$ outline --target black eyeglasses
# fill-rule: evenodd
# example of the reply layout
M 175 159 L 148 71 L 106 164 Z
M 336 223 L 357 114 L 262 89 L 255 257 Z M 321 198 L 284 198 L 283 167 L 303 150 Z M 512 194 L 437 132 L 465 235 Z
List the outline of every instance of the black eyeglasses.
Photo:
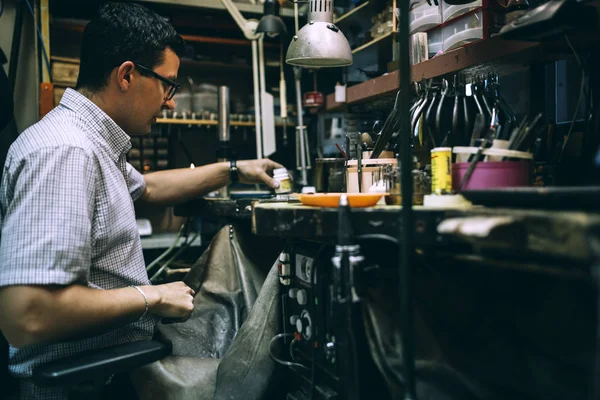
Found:
M 165 94 L 164 101 L 168 101 L 172 99 L 180 86 L 179 84 L 163 76 L 144 66 L 139 64 L 134 65 L 141 71 L 146 74 L 156 78 L 165 84 Z

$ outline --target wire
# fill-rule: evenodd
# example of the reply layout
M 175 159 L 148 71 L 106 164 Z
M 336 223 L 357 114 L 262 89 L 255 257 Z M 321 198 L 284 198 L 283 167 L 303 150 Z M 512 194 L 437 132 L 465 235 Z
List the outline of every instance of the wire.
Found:
M 571 42 L 569 38 L 568 39 L 568 34 L 565 34 L 565 39 L 568 45 L 572 51 L 580 67 L 583 67 L 582 64 L 581 60 L 579 56 Z
M 297 361 L 294 355 L 294 349 L 293 347 L 296 342 L 297 344 L 297 341 L 295 337 L 290 343 L 290 345 L 289 349 L 290 355 L 292 360 Z
M 565 149 L 570 138 L 576 122 L 577 115 L 579 111 L 584 95 L 585 91 L 585 83 L 586 77 L 585 70 L 580 58 L 572 44 L 569 39 L 567 34 L 565 34 L 565 38 L 567 43 L 572 51 L 578 63 L 581 68 L 582 73 L 579 97 L 574 112 L 568 133 L 564 140 L 559 158 L 559 162 L 562 161 Z
M 0 17 L 1 17 L 4 11 L 4 0 L 0 0 Z
M 269 349 L 268 347 L 270 357 L 277 363 L 291 368 L 296 367 L 302 368 L 306 370 L 308 370 L 308 368 L 300 363 L 292 362 L 287 361 L 280 359 L 273 355 L 273 345 L 277 340 L 282 338 L 285 337 L 289 337 L 294 335 L 290 333 L 282 333 L 277 335 L 272 338 L 269 344 Z
M 156 265 L 172 252 L 173 250 L 177 245 L 181 237 L 184 230 L 185 224 L 182 224 L 175 240 L 171 246 L 164 252 L 146 267 L 146 268 L 148 272 Z
M 44 43 L 43 36 L 41 32 L 38 24 L 36 24 L 36 28 L 38 36 L 38 39 L 42 48 L 44 58 L 45 62 L 47 68 L 50 81 L 51 83 L 53 80 L 51 68 L 51 67 L 47 51 Z M 33 9 L 29 1 L 30 0 L 24 0 L 27 5 L 35 24 L 35 14 Z M 3 2 L 5 0 L 0 0 L 1 1 Z
M 188 242 L 188 238 L 187 237 L 185 241 L 180 248 L 170 259 L 165 262 L 162 266 L 150 279 L 151 282 L 154 282 L 160 275 L 164 270 L 168 268 L 170 264 L 192 244 L 196 239 L 198 235 L 198 233 L 197 233 L 193 236 L 192 240 Z

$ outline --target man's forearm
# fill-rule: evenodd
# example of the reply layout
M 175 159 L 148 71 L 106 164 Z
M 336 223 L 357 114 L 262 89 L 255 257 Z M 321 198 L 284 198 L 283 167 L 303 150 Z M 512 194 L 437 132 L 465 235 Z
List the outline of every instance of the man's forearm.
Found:
M 145 302 L 143 296 L 134 288 L 126 288 L 110 290 L 99 290 L 79 285 L 73 285 L 66 287 L 24 286 L 13 286 L 0 289 L 0 328 L 12 346 L 21 347 L 28 345 L 68 340 L 85 335 L 90 336 L 102 333 L 108 330 L 137 320 L 145 311 Z M 149 302 L 158 303 L 157 294 L 149 287 L 144 287 Z
M 229 163 L 217 163 L 189 169 L 188 168 L 162 171 L 155 172 L 144 175 L 146 183 L 146 189 L 142 197 L 143 200 L 154 204 L 177 204 L 198 197 L 227 185 L 230 181 L 229 172 Z

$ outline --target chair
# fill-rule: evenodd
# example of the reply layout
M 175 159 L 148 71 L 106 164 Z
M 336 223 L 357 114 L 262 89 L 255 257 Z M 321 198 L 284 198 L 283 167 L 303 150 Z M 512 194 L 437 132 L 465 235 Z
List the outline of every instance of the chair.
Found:
M 85 383 L 92 382 L 98 386 L 103 385 L 110 376 L 114 374 L 127 371 L 158 360 L 170 354 L 171 350 L 170 344 L 153 341 L 138 341 L 77 355 L 72 357 L 47 363 L 39 366 L 34 370 L 33 379 L 36 384 L 43 387 L 54 387 L 59 386 L 72 388 Z M 0 48 L 0 179 L 7 153 L 11 145 L 18 136 L 18 132 L 14 116 L 14 108 L 13 95 L 9 80 L 2 65 L 8 62 L 4 53 Z M 2 395 L 8 397 L 16 394 L 18 387 L 18 380 L 12 377 L 8 372 L 8 343 L 0 332 L 0 381 L 3 382 L 2 389 Z

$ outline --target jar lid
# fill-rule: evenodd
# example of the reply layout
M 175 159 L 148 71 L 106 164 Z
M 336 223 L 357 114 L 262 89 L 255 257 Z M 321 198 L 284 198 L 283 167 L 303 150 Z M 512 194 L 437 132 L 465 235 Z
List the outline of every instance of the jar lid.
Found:
M 273 174 L 276 175 L 287 175 L 288 173 L 287 169 L 285 168 L 277 168 L 273 170 Z

